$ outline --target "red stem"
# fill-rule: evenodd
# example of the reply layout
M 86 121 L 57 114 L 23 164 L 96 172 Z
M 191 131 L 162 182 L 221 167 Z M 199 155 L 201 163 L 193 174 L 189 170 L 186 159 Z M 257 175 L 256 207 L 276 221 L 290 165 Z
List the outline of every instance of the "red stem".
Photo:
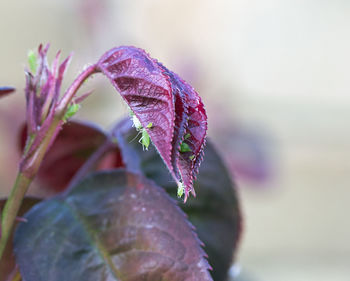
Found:
M 81 73 L 79 75 L 67 90 L 59 103 L 59 104 L 56 109 L 56 113 L 57 112 L 63 116 L 65 114 L 66 110 L 72 99 L 77 91 L 88 77 L 95 73 L 99 72 L 99 71 L 96 66 L 96 64 L 92 65 L 87 68 Z

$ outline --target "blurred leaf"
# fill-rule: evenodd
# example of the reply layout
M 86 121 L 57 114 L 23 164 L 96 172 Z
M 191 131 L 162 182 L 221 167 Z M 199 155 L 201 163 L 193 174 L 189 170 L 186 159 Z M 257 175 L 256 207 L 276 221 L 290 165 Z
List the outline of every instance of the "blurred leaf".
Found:
M 152 141 L 177 184 L 185 188 L 185 201 L 191 191 L 194 195 L 193 180 L 196 176 L 202 157 L 202 152 L 205 142 L 207 127 L 207 118 L 203 104 L 197 92 L 183 80 L 147 54 L 144 50 L 129 46 L 122 46 L 110 50 L 103 55 L 97 64 L 97 69 L 107 76 L 111 83 L 116 88 L 133 112 Z M 146 148 L 149 142 L 147 138 L 141 138 L 143 144 Z M 188 146 L 188 150 L 180 150 L 180 143 Z M 184 139 L 185 135 L 189 135 L 188 139 Z M 147 124 L 152 124 L 151 128 Z
M 12 93 L 15 91 L 15 88 L 11 87 L 3 86 L 4 87 L 0 87 L 0 98 Z
M 43 202 L 31 209 L 26 215 L 28 222 L 20 224 L 15 235 L 15 253 L 23 278 L 27 281 L 48 280 L 52 281 L 59 280 L 74 280 L 95 281 L 99 280 L 148 281 L 162 280 L 177 281 L 201 281 L 212 280 L 208 272 L 208 266 L 198 240 L 181 211 L 167 195 L 162 188 L 157 187 L 154 183 L 140 176 L 120 170 L 112 172 L 101 172 L 88 177 L 74 188 L 67 195 L 54 198 Z
M 204 150 L 204 159 L 200 169 L 198 177 L 194 184 L 197 194 L 196 198 L 190 198 L 186 204 L 179 204 L 189 217 L 189 219 L 196 228 L 200 240 L 206 244 L 204 248 L 209 257 L 209 263 L 213 268 L 212 276 L 215 281 L 219 281 L 226 280 L 228 271 L 233 259 L 237 246 L 241 231 L 241 218 L 239 204 L 235 185 L 221 158 L 209 140 Z M 122 152 L 123 161 L 128 169 L 143 174 L 154 181 L 160 186 L 164 187 L 173 198 L 176 198 L 176 184 L 172 179 L 168 172 L 165 168 L 156 150 L 152 147 L 147 151 L 143 151 L 135 141 L 131 141 L 135 138 L 135 132 L 130 129 L 130 122 L 124 120 L 115 132 L 120 147 Z
M 7 280 L 8 276 L 15 270 L 15 258 L 13 252 L 13 235 L 12 233 L 11 238 L 8 242 L 3 256 L 0 262 L 0 281 L 4 281 Z M 42 200 L 37 198 L 31 197 L 26 197 L 24 199 L 18 214 L 18 216 L 21 216 L 37 203 L 41 201 Z M 2 210 L 6 202 L 6 199 L 1 199 L 0 202 L 0 210 Z
M 278 146 L 273 144 L 272 138 L 265 132 L 260 131 L 254 128 L 244 127 L 237 125 L 226 128 L 215 128 L 215 136 L 218 136 L 216 140 L 218 144 L 220 144 L 219 148 L 225 157 L 229 170 L 236 175 L 238 179 L 253 183 L 257 186 L 262 186 L 272 178 L 275 172 L 274 157 L 274 153 L 278 150 Z
M 107 140 L 107 135 L 100 129 L 98 127 L 88 123 L 82 123 L 74 121 L 69 121 L 62 129 L 44 159 L 38 173 L 38 179 L 44 188 L 50 189 L 56 192 L 63 191 L 76 173 L 95 151 L 99 147 Z M 120 167 L 123 165 L 121 161 L 120 154 L 117 148 L 115 146 L 113 150 L 96 164 L 97 168 L 112 167 Z M 23 125 L 20 136 L 20 144 L 22 151 L 25 145 L 26 136 L 26 126 Z

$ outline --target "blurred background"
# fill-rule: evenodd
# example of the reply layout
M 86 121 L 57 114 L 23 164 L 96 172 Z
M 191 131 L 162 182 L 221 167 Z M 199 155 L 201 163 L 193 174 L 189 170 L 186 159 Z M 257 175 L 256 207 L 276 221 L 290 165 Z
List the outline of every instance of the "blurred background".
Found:
M 0 0 L 0 85 L 17 87 L 17 94 L 0 100 L 0 196 L 5 196 L 9 191 L 16 173 L 17 147 L 17 131 L 24 118 L 24 69 L 29 49 L 35 49 L 41 43 L 51 42 L 50 58 L 60 49 L 65 57 L 73 50 L 74 58 L 65 79 L 65 87 L 86 64 L 95 62 L 106 50 L 119 45 L 134 45 L 142 48 L 188 81 L 202 95 L 209 117 L 209 134 L 223 154 L 237 181 L 245 220 L 243 237 L 237 258 L 237 265 L 241 270 L 238 280 L 245 281 L 334 280 L 350 280 L 350 205 L 350 70 L 350 2 L 346 0 L 321 1 L 311 0 L 215 0 L 140 1 L 84 0 L 19 1 Z M 103 77 L 95 77 L 85 87 L 96 89 L 96 93 L 85 102 L 77 117 L 93 121 L 108 129 L 126 110 L 121 99 Z

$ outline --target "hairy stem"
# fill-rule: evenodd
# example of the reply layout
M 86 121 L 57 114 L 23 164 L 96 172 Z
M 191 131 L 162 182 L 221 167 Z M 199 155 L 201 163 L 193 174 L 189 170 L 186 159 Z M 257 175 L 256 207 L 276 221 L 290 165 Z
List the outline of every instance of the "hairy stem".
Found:
M 88 77 L 95 73 L 99 72 L 95 64 L 88 67 L 83 71 L 79 75 L 67 90 L 60 102 L 57 108 L 58 112 L 63 112 L 64 115 L 66 109 L 70 103 L 77 91 Z
M 5 204 L 1 219 L 1 229 L 0 252 L 0 261 L 4 252 L 19 210 L 24 197 L 29 186 L 38 171 L 44 157 L 51 145 L 54 141 L 64 121 L 62 121 L 68 106 L 76 93 L 86 79 L 93 74 L 97 72 L 95 64 L 86 69 L 80 74 L 78 76 L 68 89 L 63 97 L 55 109 L 55 115 L 45 136 L 38 147 L 29 155 L 24 154 L 22 159 L 17 177 L 8 199 Z
M 28 156 L 27 158 L 25 154 L 23 155 L 25 156 L 22 160 L 20 164 L 20 172 L 27 176 L 29 178 L 34 178 L 39 170 L 41 163 L 51 144 L 53 143 L 63 124 L 63 120 L 59 119 L 63 117 L 55 117 L 52 122 L 45 136 L 40 144 L 35 151 Z

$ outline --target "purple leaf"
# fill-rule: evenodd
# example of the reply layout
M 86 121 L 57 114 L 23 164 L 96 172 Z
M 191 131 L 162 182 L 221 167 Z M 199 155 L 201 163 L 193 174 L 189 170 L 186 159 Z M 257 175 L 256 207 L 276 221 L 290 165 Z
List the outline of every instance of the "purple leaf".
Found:
M 199 96 L 191 86 L 189 85 L 177 75 L 166 68 L 163 65 L 159 64 L 165 73 L 170 79 L 172 87 L 172 90 L 175 96 L 175 110 L 176 114 L 175 123 L 175 132 L 173 142 L 172 157 L 173 165 L 177 168 L 185 186 L 193 186 L 193 181 L 198 173 L 199 166 L 203 157 L 203 149 L 205 144 L 205 140 L 207 128 L 207 118 L 204 106 Z M 185 199 L 187 198 L 189 190 L 195 195 L 193 188 L 185 191 Z M 189 149 L 181 151 L 180 146 L 186 144 Z
M 45 201 L 38 205 L 26 214 L 28 222 L 20 224 L 16 232 L 14 241 L 16 257 L 23 279 L 28 281 L 45 280 L 75 280 L 96 281 L 100 280 L 149 281 L 159 280 L 180 281 L 208 281 L 212 280 L 208 271 L 209 267 L 199 241 L 181 209 L 174 204 L 163 189 L 143 177 L 120 170 L 113 172 L 102 172 L 90 176 L 73 188 L 68 194 Z
M 60 131 L 50 149 L 45 156 L 38 172 L 38 179 L 42 188 L 51 193 L 64 191 L 74 176 L 89 158 L 109 137 L 103 130 L 91 124 L 73 121 L 69 121 Z M 120 152 L 116 145 L 111 145 L 111 149 L 105 153 L 101 159 L 97 159 L 94 164 L 94 168 L 99 170 L 112 168 L 123 167 Z M 20 134 L 20 147 L 23 151 L 27 137 L 26 130 L 26 126 L 22 126 Z
M 15 90 L 15 88 L 6 86 L 2 86 L 4 87 L 0 87 L 0 98 L 1 98 L 14 92 Z
M 153 143 L 178 185 L 185 187 L 185 201 L 191 191 L 194 195 L 193 182 L 201 162 L 207 127 L 207 119 L 203 105 L 200 98 L 193 88 L 175 74 L 150 57 L 145 51 L 134 47 L 117 47 L 104 54 L 97 64 L 97 68 L 107 76 L 113 85 L 120 93 L 149 135 Z M 180 149 L 186 145 L 187 150 Z

